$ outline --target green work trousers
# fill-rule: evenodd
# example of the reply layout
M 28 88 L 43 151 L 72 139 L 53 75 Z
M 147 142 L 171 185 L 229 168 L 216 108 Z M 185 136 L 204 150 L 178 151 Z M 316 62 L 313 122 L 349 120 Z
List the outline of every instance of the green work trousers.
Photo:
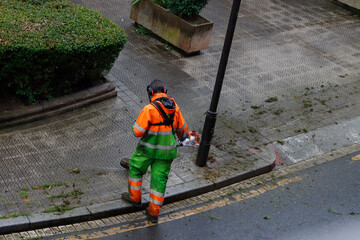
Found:
M 135 150 L 135 151 L 131 158 L 129 162 L 129 178 L 142 178 L 151 164 L 151 178 L 150 187 L 151 189 L 160 193 L 165 193 L 166 185 L 171 166 L 173 159 L 168 160 L 164 160 L 154 159 L 149 158 L 141 152 Z

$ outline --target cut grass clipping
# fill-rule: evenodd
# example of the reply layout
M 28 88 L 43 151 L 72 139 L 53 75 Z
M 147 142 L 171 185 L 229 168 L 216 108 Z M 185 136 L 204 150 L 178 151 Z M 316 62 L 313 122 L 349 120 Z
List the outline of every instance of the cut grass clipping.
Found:
M 69 207 L 69 203 L 65 201 L 63 204 L 57 205 L 53 205 L 53 207 L 45 210 L 42 212 L 47 213 L 62 213 L 60 214 L 67 212 L 65 211 L 69 211 L 75 208 L 76 207 L 70 206 Z

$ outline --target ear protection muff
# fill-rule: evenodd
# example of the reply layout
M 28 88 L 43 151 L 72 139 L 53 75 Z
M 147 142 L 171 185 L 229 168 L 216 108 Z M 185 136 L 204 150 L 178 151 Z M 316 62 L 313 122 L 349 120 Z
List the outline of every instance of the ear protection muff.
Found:
M 151 86 L 149 84 L 147 87 L 147 92 L 149 96 L 154 96 L 155 93 L 154 92 Z M 167 89 L 164 85 L 163 93 L 167 94 L 165 93 L 167 93 Z
M 154 94 L 154 92 L 150 85 L 148 85 L 147 88 L 147 92 L 149 96 L 153 96 Z

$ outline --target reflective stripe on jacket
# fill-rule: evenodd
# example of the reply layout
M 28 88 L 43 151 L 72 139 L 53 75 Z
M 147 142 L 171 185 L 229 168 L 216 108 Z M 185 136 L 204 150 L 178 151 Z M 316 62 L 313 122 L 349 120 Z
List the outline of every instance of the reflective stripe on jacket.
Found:
M 165 121 L 164 120 L 160 112 L 152 105 L 148 103 L 142 110 L 133 126 L 133 130 L 136 137 L 141 137 L 136 150 L 148 155 L 150 158 L 159 159 L 173 159 L 177 157 L 176 140 L 173 134 L 171 126 L 167 126 L 163 125 L 159 126 L 150 125 L 155 124 Z M 179 108 L 173 99 L 170 99 L 174 102 L 175 108 L 171 109 L 164 107 L 162 103 L 158 102 L 167 115 L 174 113 L 173 129 L 179 138 L 182 137 L 183 133 L 188 131 L 188 127 L 181 113 Z M 165 93 L 159 93 L 152 96 L 151 103 L 156 99 L 163 97 L 169 98 Z

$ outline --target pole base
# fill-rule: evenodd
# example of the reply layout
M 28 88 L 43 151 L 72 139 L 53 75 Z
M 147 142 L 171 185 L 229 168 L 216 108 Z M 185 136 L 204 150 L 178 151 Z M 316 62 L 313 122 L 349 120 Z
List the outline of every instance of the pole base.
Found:
M 206 163 L 208 156 L 209 153 L 211 140 L 213 135 L 216 121 L 216 118 L 218 113 L 208 110 L 207 113 L 204 126 L 203 133 L 200 144 L 197 157 L 196 164 L 197 166 L 202 167 L 206 166 Z

